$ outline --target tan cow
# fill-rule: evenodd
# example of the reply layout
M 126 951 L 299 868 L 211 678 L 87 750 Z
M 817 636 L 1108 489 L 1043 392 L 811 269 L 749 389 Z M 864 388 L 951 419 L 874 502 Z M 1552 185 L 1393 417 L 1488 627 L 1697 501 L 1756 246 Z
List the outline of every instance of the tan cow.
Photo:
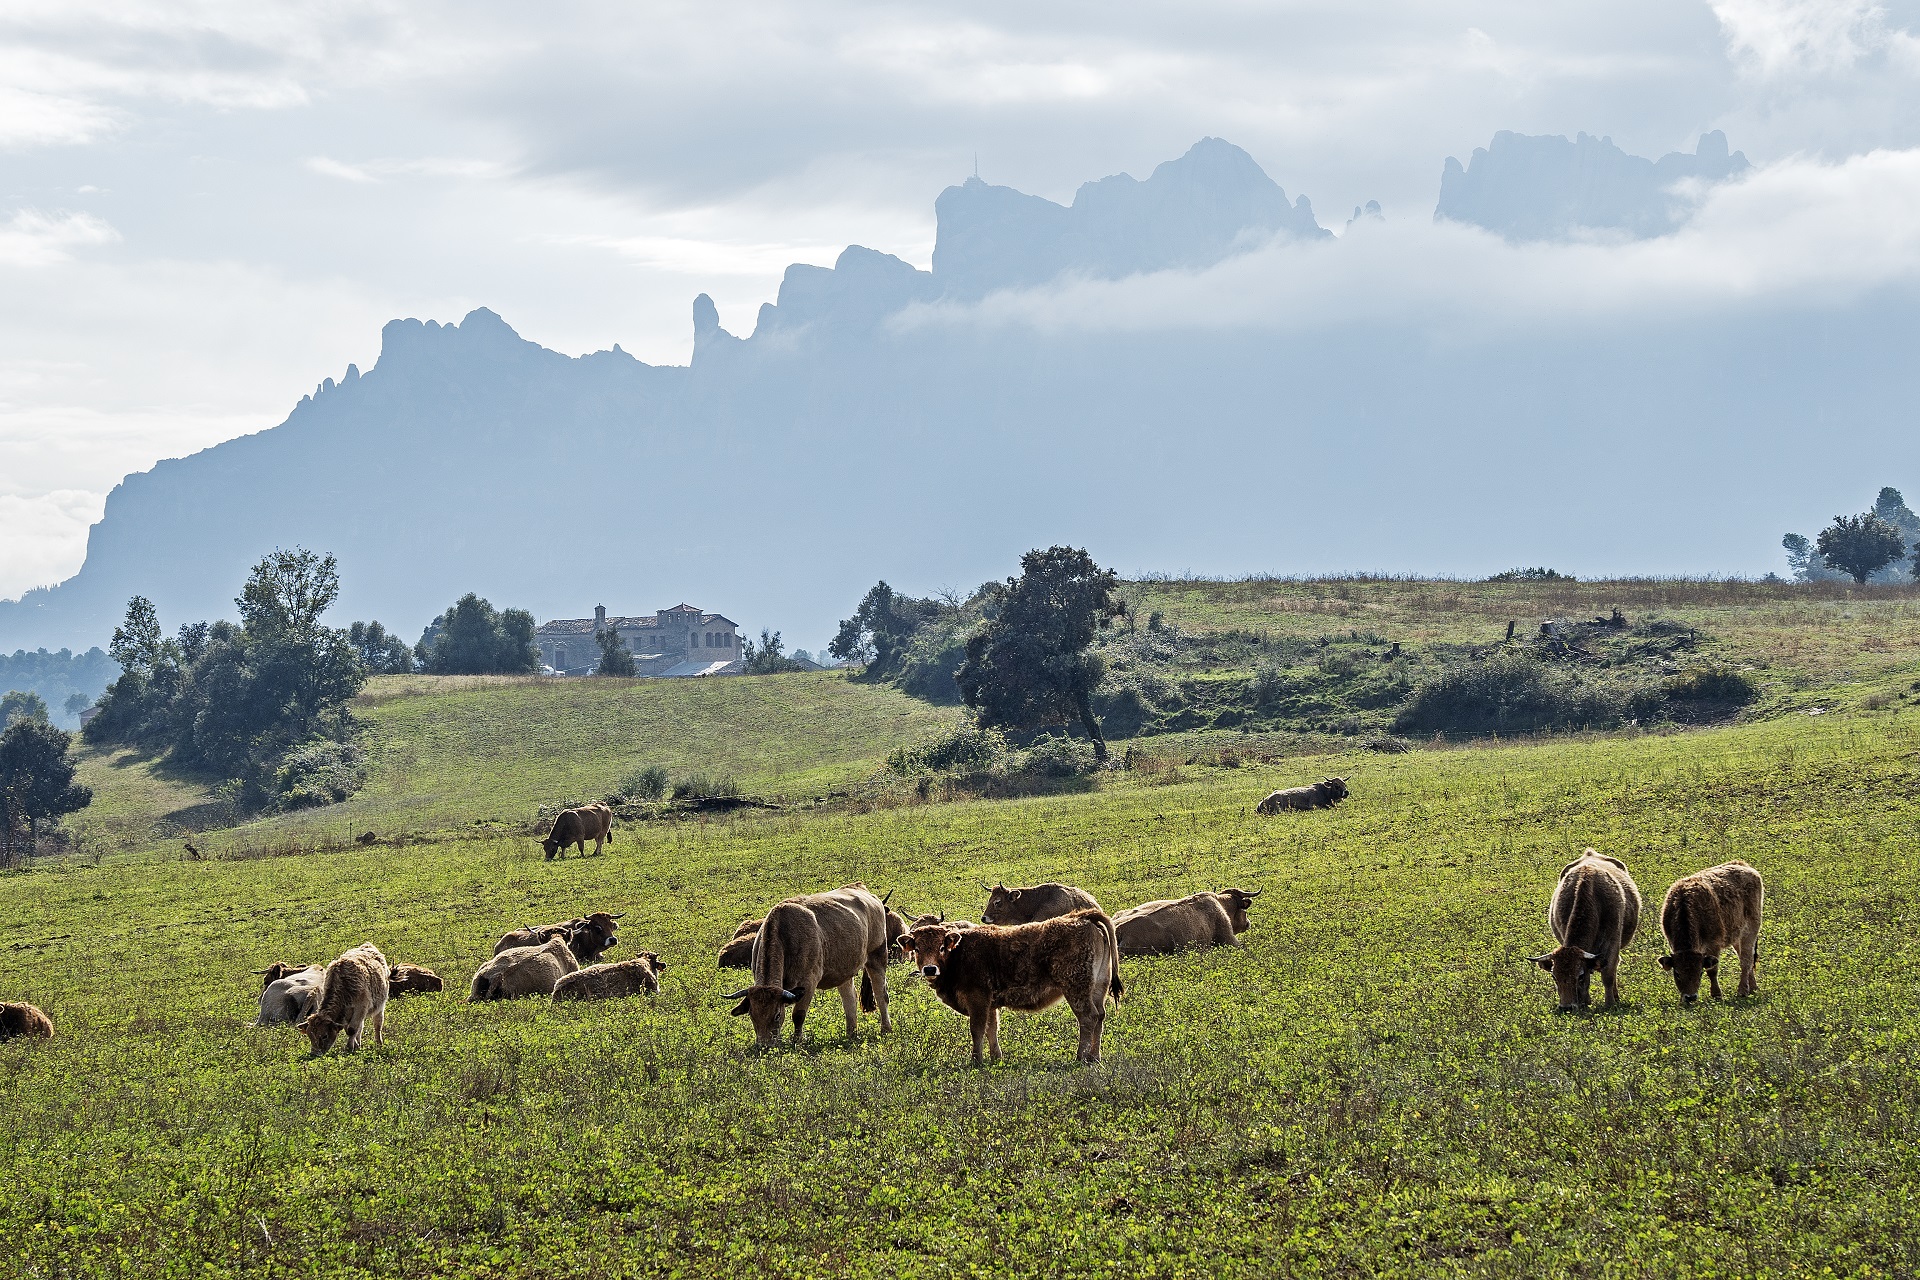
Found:
M 444 988 L 444 982 L 438 975 L 429 969 L 410 963 L 398 963 L 390 966 L 388 978 L 390 996 L 395 998 L 408 995 L 441 992 Z
M 1330 777 L 1320 782 L 1306 786 L 1274 791 L 1259 803 L 1256 810 L 1260 814 L 1269 815 L 1288 810 L 1309 810 L 1333 807 L 1350 795 L 1346 780 L 1338 777 Z
M 595 963 L 618 943 L 617 923 L 625 913 L 597 912 L 569 921 L 533 927 L 526 927 L 510 932 L 499 939 L 494 949 L 495 956 L 516 948 L 540 946 L 555 938 L 563 939 L 582 965 Z
M 579 970 L 581 965 L 563 938 L 552 938 L 542 946 L 514 948 L 495 955 L 476 972 L 470 987 L 469 1002 L 512 999 L 535 995 L 551 995 L 562 978 Z
M 1591 977 L 1597 971 L 1601 974 L 1608 1008 L 1619 1003 L 1617 972 L 1620 954 L 1635 936 L 1643 900 L 1623 861 L 1589 850 L 1562 870 L 1548 909 L 1549 929 L 1561 945 L 1551 952 L 1530 958 L 1554 978 L 1561 1013 L 1590 1005 Z
M 975 1065 L 981 1064 L 983 1039 L 994 1062 L 999 1060 L 999 1010 L 1040 1011 L 1065 998 L 1080 1027 L 1076 1059 L 1090 1064 L 1099 1058 L 1107 997 L 1119 1002 L 1124 990 L 1119 971 L 1120 956 L 1113 922 L 1096 907 L 1039 922 L 1010 926 L 979 925 L 969 929 L 939 924 L 917 927 L 903 941 L 914 965 L 941 1001 L 969 1018 Z
M 547 860 L 553 860 L 567 845 L 574 845 L 583 856 L 586 840 L 593 840 L 595 844 L 594 855 L 600 855 L 604 843 L 611 843 L 612 809 L 604 803 L 595 803 L 561 811 L 556 816 L 542 845 Z
M 1156 900 L 1119 913 L 1112 918 L 1121 956 L 1165 955 L 1193 948 L 1241 945 L 1237 935 L 1249 929 L 1248 908 L 1260 892 L 1231 888 L 1216 892 L 1202 892 L 1177 900 Z
M 348 1051 L 357 1051 L 361 1044 L 366 1023 L 372 1022 L 376 1044 L 384 1044 L 384 1014 L 389 995 L 387 983 L 388 962 L 375 945 L 366 942 L 339 957 L 326 968 L 316 1010 L 297 1026 L 310 1038 L 313 1057 L 327 1053 L 343 1030 L 348 1034 Z
M 1084 909 L 1101 909 L 1091 894 L 1079 888 L 1055 882 L 1018 888 L 995 885 L 981 914 L 982 923 L 996 925 L 1014 925 L 1046 920 Z
M 1670 887 L 1663 902 L 1661 926 L 1670 954 L 1660 957 L 1659 963 L 1672 974 L 1685 1004 L 1696 1001 L 1703 972 L 1708 979 L 1713 999 L 1723 998 L 1718 978 L 1719 957 L 1724 949 L 1735 949 L 1741 968 L 1736 994 L 1742 998 L 1757 991 L 1757 948 L 1764 902 L 1764 885 L 1760 873 L 1746 862 L 1734 861 L 1703 870 L 1680 880 Z
M 316 1007 L 326 968 L 318 965 L 300 966 L 283 963 L 276 963 L 259 972 L 264 979 L 256 1026 L 296 1024 L 304 1020 Z
M 587 967 L 565 976 L 555 986 L 552 998 L 554 1003 L 621 998 L 644 994 L 651 996 L 659 994 L 659 975 L 666 966 L 656 953 L 644 950 L 632 958 L 616 963 Z
M 750 1014 L 759 1047 L 777 1045 L 787 1009 L 792 1006 L 794 1044 L 802 1039 L 805 1019 L 817 990 L 837 989 L 841 995 L 850 1040 L 857 1036 L 859 1000 L 855 992 L 855 979 L 863 977 L 870 988 L 883 1032 L 891 1030 L 885 975 L 888 949 L 886 908 L 864 885 L 856 884 L 825 893 L 792 898 L 775 906 L 765 917 L 753 948 L 752 985 L 722 998 L 739 1001 L 732 1014 Z
M 54 1034 L 54 1026 L 49 1016 L 32 1004 L 23 1002 L 0 1002 L 0 1042 L 16 1037 L 51 1038 Z
M 751 918 L 740 923 L 733 936 L 719 952 L 718 968 L 751 969 L 753 943 L 759 932 L 764 918 Z

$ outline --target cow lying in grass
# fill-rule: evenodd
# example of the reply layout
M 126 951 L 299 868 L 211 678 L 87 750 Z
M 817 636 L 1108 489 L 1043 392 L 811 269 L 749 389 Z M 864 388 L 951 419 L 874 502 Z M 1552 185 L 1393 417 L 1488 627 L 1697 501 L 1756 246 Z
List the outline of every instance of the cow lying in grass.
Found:
M 666 966 L 656 953 L 643 951 L 633 958 L 617 963 L 591 966 L 566 975 L 559 980 L 553 991 L 553 1003 L 621 998 L 639 995 L 658 995 L 659 975 Z
M 763 920 L 753 951 L 752 970 L 753 984 L 722 998 L 739 1001 L 732 1014 L 751 1016 L 758 1047 L 777 1045 L 788 1008 L 792 1008 L 794 1044 L 801 1042 L 805 1020 L 817 990 L 838 989 L 842 999 L 850 1041 L 858 1032 L 855 979 L 864 979 L 883 1032 L 891 1030 L 885 974 L 889 946 L 886 907 L 864 885 L 856 884 L 829 892 L 790 899 L 775 906 Z
M 1016 925 L 1054 918 L 1085 909 L 1100 910 L 1099 905 L 1091 894 L 1079 888 L 1054 881 L 1032 886 L 1012 888 L 999 884 L 990 888 L 988 901 L 981 914 L 981 922 L 994 925 Z
M 1530 959 L 1554 977 L 1561 1013 L 1589 1006 L 1591 977 L 1597 970 L 1602 977 L 1608 1008 L 1618 1003 L 1617 969 L 1620 955 L 1635 935 L 1642 907 L 1641 895 L 1623 862 L 1587 848 L 1582 857 L 1562 870 L 1548 909 L 1548 925 L 1560 947 Z
M 365 943 L 342 955 L 326 968 L 316 1008 L 298 1027 L 309 1036 L 314 1057 L 327 1053 L 343 1030 L 348 1034 L 348 1051 L 356 1051 L 361 1046 L 366 1022 L 372 1022 L 376 1044 L 384 1044 L 384 1013 L 389 994 L 387 983 L 388 961 L 372 943 Z
M 32 1004 L 23 1002 L 0 1002 L 0 1041 L 20 1037 L 51 1038 L 54 1034 L 54 1026 L 49 1016 Z
M 418 965 L 407 963 L 398 963 L 390 966 L 388 980 L 390 997 L 439 992 L 444 989 L 444 982 L 435 972 Z
M 561 979 L 579 970 L 581 965 L 564 938 L 556 937 L 539 946 L 513 948 L 496 954 L 477 971 L 470 985 L 469 1002 L 512 999 L 535 995 L 552 995 Z
M 1274 791 L 1258 804 L 1257 813 L 1270 815 L 1287 810 L 1309 810 L 1333 807 L 1350 795 L 1346 780 L 1336 777 L 1329 777 L 1323 781 L 1307 786 Z
M 1237 935 L 1249 929 L 1248 909 L 1260 892 L 1231 888 L 1216 892 L 1197 893 L 1182 899 L 1151 901 L 1112 917 L 1121 956 L 1165 955 L 1193 948 L 1241 945 Z
M 541 946 L 556 938 L 563 940 L 582 966 L 595 963 L 618 943 L 617 922 L 625 913 L 596 912 L 573 920 L 533 927 L 526 927 L 510 932 L 499 939 L 494 949 L 495 956 L 512 949 Z
M 302 966 L 278 962 L 257 973 L 264 978 L 256 1025 L 264 1026 L 299 1023 L 315 1009 L 325 971 L 324 967 L 317 965 Z
M 611 824 L 613 815 L 609 806 L 602 802 L 561 811 L 555 818 L 542 844 L 546 859 L 551 861 L 567 846 L 574 845 L 584 857 L 586 840 L 594 840 L 596 856 L 600 854 L 604 843 L 611 843 Z
M 1707 976 L 1713 999 L 1723 998 L 1717 972 L 1722 951 L 1735 949 L 1741 968 L 1736 994 L 1742 998 L 1757 991 L 1757 945 L 1764 902 L 1764 885 L 1760 873 L 1747 863 L 1734 860 L 1687 876 L 1670 887 L 1663 902 L 1661 929 L 1670 951 L 1658 962 L 1671 972 L 1684 1003 L 1695 1003 L 1702 975 Z
M 1065 998 L 1080 1027 L 1076 1059 L 1090 1064 L 1099 1060 L 1107 997 L 1119 1001 L 1124 989 L 1119 972 L 1119 950 L 1113 922 L 1095 907 L 1039 922 L 1010 926 L 980 925 L 969 929 L 942 923 L 917 927 L 901 940 L 911 962 L 941 1001 L 969 1018 L 975 1065 L 981 1064 L 983 1041 L 993 1061 L 999 1061 L 999 1009 L 1038 1012 Z

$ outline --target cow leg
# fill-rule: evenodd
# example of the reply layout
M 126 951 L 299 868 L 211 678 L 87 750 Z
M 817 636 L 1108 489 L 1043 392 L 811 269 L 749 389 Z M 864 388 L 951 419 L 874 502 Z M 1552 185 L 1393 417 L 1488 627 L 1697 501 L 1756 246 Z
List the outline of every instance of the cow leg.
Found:
M 1719 955 L 1717 952 L 1713 959 L 1713 967 L 1708 969 L 1707 974 L 1709 981 L 1711 997 L 1716 1000 L 1722 999 L 1723 995 L 1718 976 L 1718 965 Z
M 1738 991 L 1740 996 L 1748 996 L 1757 992 L 1757 929 L 1744 937 L 1738 950 L 1741 966 L 1741 974 Z
M 855 979 L 851 978 L 837 988 L 842 1000 L 847 1026 L 847 1036 L 849 1043 L 857 1040 L 859 1005 Z
M 793 1027 L 792 1041 L 797 1047 L 802 1041 L 803 1026 L 815 994 L 813 989 L 809 988 L 800 993 L 792 1007 Z
M 1000 1021 L 1000 1009 L 996 1006 L 989 1010 L 987 1029 L 988 1047 L 991 1060 L 995 1063 L 1000 1062 L 1002 1057 L 999 1043 Z
M 1617 951 L 1609 955 L 1602 965 L 1601 974 L 1605 991 L 1605 1003 L 1607 1007 L 1612 1007 L 1619 1003 L 1619 993 L 1617 979 L 1617 972 L 1619 956 Z
M 1104 1018 L 1104 997 L 1097 997 L 1091 1000 L 1084 998 L 1069 999 L 1069 1004 L 1076 1018 L 1078 1030 L 1078 1042 L 1075 1056 L 1078 1061 L 1090 1063 L 1098 1061 L 1101 1034 Z
M 876 1006 L 879 1019 L 880 1029 L 883 1033 L 891 1031 L 889 1000 L 886 984 L 886 971 L 885 954 L 884 950 L 874 954 L 879 957 L 877 961 L 870 959 L 866 970 Z
M 990 1011 L 969 1010 L 970 1029 L 972 1040 L 972 1061 L 975 1066 L 981 1065 L 983 1058 L 982 1046 L 987 1033 Z
M 364 1031 L 364 1019 L 355 1023 L 349 1032 L 347 1048 L 351 1052 L 355 1052 L 361 1047 Z
M 374 1028 L 376 1045 L 384 1046 L 384 1018 L 385 1004 L 383 1003 L 375 1009 L 371 1016 Z

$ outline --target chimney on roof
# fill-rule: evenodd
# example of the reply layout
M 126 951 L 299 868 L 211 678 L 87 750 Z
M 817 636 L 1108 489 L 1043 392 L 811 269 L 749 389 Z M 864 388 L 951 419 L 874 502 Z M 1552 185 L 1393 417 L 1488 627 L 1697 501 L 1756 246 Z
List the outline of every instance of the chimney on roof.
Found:
M 595 628 L 596 632 L 606 630 L 606 607 L 603 605 L 595 605 Z

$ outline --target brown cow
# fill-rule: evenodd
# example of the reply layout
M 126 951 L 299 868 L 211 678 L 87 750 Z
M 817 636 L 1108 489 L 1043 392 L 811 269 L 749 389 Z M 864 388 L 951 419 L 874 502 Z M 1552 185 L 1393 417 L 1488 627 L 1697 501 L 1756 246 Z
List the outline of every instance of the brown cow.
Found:
M 651 996 L 659 994 L 659 975 L 667 967 L 655 952 L 643 951 L 623 962 L 583 968 L 560 979 L 553 991 L 553 1003 L 620 998 L 643 994 Z
M 999 1010 L 1004 1007 L 1033 1013 L 1066 999 L 1080 1027 L 1076 1059 L 1091 1064 L 1099 1059 L 1106 1000 L 1110 994 L 1117 1004 L 1124 990 L 1119 971 L 1119 950 L 1113 922 L 1096 907 L 1043 921 L 1010 926 L 981 925 L 968 929 L 938 924 L 918 927 L 903 939 L 914 964 L 942 1002 L 969 1018 L 975 1065 L 981 1064 L 983 1039 L 994 1062 L 999 1060 Z
M 0 1002 L 0 1042 L 19 1036 L 42 1038 L 51 1038 L 54 1034 L 54 1026 L 49 1016 L 32 1004 L 21 1002 Z
M 752 961 L 752 948 L 764 918 L 751 918 L 740 923 L 733 936 L 719 952 L 718 967 L 723 968 L 750 969 Z
M 595 803 L 561 811 L 555 818 L 542 844 L 547 860 L 552 860 L 565 846 L 574 845 L 584 857 L 586 840 L 595 842 L 595 856 L 600 854 L 604 843 L 611 843 L 612 809 L 604 803 Z
M 1531 959 L 1554 978 L 1561 1013 L 1589 1005 L 1591 978 L 1596 970 L 1601 974 L 1608 1008 L 1619 1003 L 1617 972 L 1620 954 L 1635 936 L 1643 900 L 1624 863 L 1588 848 L 1580 858 L 1563 869 L 1549 904 L 1548 924 L 1560 947 Z
M 1702 974 L 1707 975 L 1713 999 L 1723 998 L 1718 978 L 1720 952 L 1735 948 L 1741 968 L 1736 994 L 1744 998 L 1757 990 L 1757 945 L 1764 902 L 1764 884 L 1759 872 L 1746 862 L 1734 861 L 1703 870 L 1680 880 L 1670 887 L 1663 902 L 1661 929 L 1671 953 L 1660 957 L 1661 966 L 1671 971 L 1684 1002 L 1691 1005 L 1697 998 Z
M 1084 909 L 1101 909 L 1092 895 L 1078 888 L 1055 882 L 1010 889 L 1002 884 L 993 887 L 981 915 L 982 923 L 1002 926 L 1036 922 L 1061 916 Z
M 1333 807 L 1350 795 L 1345 778 L 1330 777 L 1320 782 L 1306 786 L 1274 791 L 1259 803 L 1256 810 L 1259 814 L 1270 815 L 1286 810 L 1309 810 Z
M 324 967 L 318 965 L 300 966 L 278 962 L 258 972 L 265 978 L 255 1026 L 265 1026 L 300 1023 L 316 1008 L 325 972 Z
M 1213 893 L 1204 891 L 1179 900 L 1158 900 L 1121 912 L 1112 918 L 1121 956 L 1164 955 L 1192 948 L 1241 945 L 1237 935 L 1249 929 L 1248 908 L 1260 892 L 1232 888 Z
M 470 985 L 469 1002 L 512 999 L 533 995 L 551 995 L 562 978 L 579 970 L 581 966 L 563 938 L 554 938 L 539 946 L 514 948 L 495 955 L 477 971 Z
M 888 947 L 886 908 L 864 885 L 856 884 L 829 892 L 790 899 L 775 906 L 765 918 L 753 946 L 752 985 L 722 998 L 740 1002 L 731 1012 L 751 1015 L 758 1047 L 777 1045 L 788 1006 L 793 1007 L 793 1042 L 800 1043 L 807 1014 L 817 990 L 836 987 L 841 995 L 850 1040 L 857 1036 L 858 999 L 854 979 L 864 977 L 872 992 L 883 1032 L 891 1030 L 885 975 Z
M 555 938 L 564 939 L 581 965 L 595 963 L 618 943 L 616 923 L 625 913 L 597 912 L 569 921 L 533 927 L 524 927 L 504 935 L 496 944 L 493 954 L 497 956 L 511 949 L 541 946 Z
M 389 994 L 387 984 L 388 961 L 372 943 L 365 943 L 341 955 L 326 970 L 316 1010 L 297 1026 L 309 1036 L 315 1058 L 329 1051 L 343 1029 L 348 1033 L 348 1051 L 356 1051 L 361 1045 L 366 1022 L 372 1022 L 376 1044 L 384 1044 L 384 1014 Z
M 389 992 L 391 997 L 440 992 L 444 989 L 444 982 L 438 975 L 429 969 L 410 963 L 401 963 L 390 966 L 388 976 Z

